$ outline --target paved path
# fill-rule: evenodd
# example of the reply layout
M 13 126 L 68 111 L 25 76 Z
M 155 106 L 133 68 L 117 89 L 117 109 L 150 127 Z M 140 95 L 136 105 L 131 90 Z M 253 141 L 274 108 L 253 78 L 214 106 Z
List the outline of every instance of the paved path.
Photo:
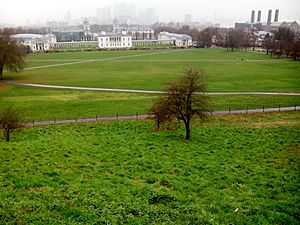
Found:
M 10 81 L 2 81 L 11 84 L 21 85 L 25 86 L 36 87 L 48 88 L 53 89 L 65 89 L 78 90 L 95 91 L 99 91 L 120 92 L 135 93 L 156 94 L 160 94 L 164 93 L 164 91 L 150 90 L 142 90 L 122 89 L 102 88 L 87 87 L 67 86 L 48 85 L 40 84 L 35 84 L 18 82 Z M 210 92 L 206 94 L 213 95 L 277 95 L 296 96 L 300 96 L 300 93 L 295 93 L 275 92 Z M 198 94 L 200 93 L 195 93 Z
M 132 119 L 140 120 L 147 119 L 151 118 L 151 115 L 137 115 L 133 116 L 122 116 L 114 117 L 94 118 L 79 119 L 69 120 L 62 120 L 56 121 L 55 119 L 51 121 L 35 122 L 35 121 L 28 123 L 25 124 L 25 126 L 34 126 L 38 125 L 38 126 L 42 125 L 61 124 L 79 123 L 96 122 L 110 121 L 123 120 L 134 120 Z M 258 113 L 276 112 L 283 111 L 296 111 L 300 110 L 300 106 L 296 106 L 292 107 L 273 108 L 261 109 L 250 109 L 246 110 L 218 111 L 211 112 L 212 115 L 216 115 L 237 114 Z

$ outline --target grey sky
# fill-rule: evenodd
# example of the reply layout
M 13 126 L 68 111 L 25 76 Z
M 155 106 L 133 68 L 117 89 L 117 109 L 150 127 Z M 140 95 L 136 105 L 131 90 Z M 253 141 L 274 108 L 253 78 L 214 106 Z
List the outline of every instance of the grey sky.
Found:
M 13 24 L 24 24 L 29 20 L 34 23 L 38 20 L 41 22 L 48 20 L 63 20 L 67 10 L 72 12 L 72 18 L 89 17 L 96 16 L 96 8 L 101 8 L 117 2 L 135 3 L 137 7 L 137 11 L 150 7 L 155 8 L 160 20 L 164 22 L 169 21 L 183 21 L 184 14 L 192 14 L 193 21 L 198 21 L 202 22 L 214 20 L 215 16 L 223 18 L 218 21 L 222 23 L 231 23 L 231 21 L 246 21 L 250 19 L 250 14 L 252 9 L 262 9 L 262 19 L 266 20 L 268 9 L 280 9 L 280 20 L 300 20 L 300 0 L 213 0 L 128 0 L 87 0 L 83 1 L 71 0 L 53 0 L 49 1 L 37 0 L 1 0 L 0 7 L 0 23 Z

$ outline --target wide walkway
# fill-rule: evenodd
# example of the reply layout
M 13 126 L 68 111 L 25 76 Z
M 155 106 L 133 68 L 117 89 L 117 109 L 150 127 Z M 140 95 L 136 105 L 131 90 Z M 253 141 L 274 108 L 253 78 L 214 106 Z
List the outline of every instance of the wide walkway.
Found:
M 32 87 L 37 87 L 55 89 L 66 89 L 77 90 L 94 91 L 98 91 L 119 92 L 135 93 L 156 94 L 160 94 L 164 93 L 163 91 L 151 90 L 143 90 L 123 89 L 102 88 L 90 87 L 86 87 L 68 86 L 48 85 L 42 84 L 38 84 L 26 83 L 10 81 L 3 81 L 10 84 L 11 84 L 27 86 Z M 209 92 L 206 94 L 211 95 L 277 95 L 296 96 L 300 96 L 300 93 L 277 92 Z M 200 93 L 195 93 L 198 94 Z

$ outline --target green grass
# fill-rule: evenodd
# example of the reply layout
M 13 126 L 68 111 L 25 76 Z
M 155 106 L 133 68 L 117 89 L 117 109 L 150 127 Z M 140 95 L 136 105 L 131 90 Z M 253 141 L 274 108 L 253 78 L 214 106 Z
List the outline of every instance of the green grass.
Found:
M 120 93 L 86 91 L 47 89 L 43 88 L 25 87 L 14 85 L 6 85 L 5 88 L 0 89 L 0 108 L 9 105 L 13 105 L 23 111 L 27 121 L 38 121 L 67 119 L 82 118 L 93 118 L 97 115 L 100 117 L 120 115 L 125 115 L 146 114 L 149 109 L 158 95 L 146 94 Z M 230 95 L 228 96 L 211 96 L 211 107 L 213 110 L 244 109 L 248 108 L 251 109 L 266 107 L 270 107 L 287 106 L 300 105 L 300 96 L 278 96 L 244 95 Z
M 49 65 L 61 64 L 86 60 L 101 60 L 96 62 L 28 70 L 15 74 L 5 73 L 5 77 L 18 81 L 47 84 L 93 87 L 140 89 L 158 90 L 163 88 L 165 82 L 179 78 L 187 67 L 204 68 L 207 76 L 209 91 L 270 91 L 299 92 L 300 84 L 299 74 L 300 68 L 299 62 L 272 59 L 261 53 L 238 51 L 231 52 L 224 49 L 180 49 L 180 50 L 132 51 L 79 52 L 51 53 L 29 54 L 27 64 L 27 68 Z M 0 107 L 12 104 L 23 110 L 28 121 L 37 120 L 70 119 L 77 117 L 84 118 L 88 117 L 124 115 L 145 114 L 155 99 L 156 95 L 120 93 L 94 92 L 88 91 L 62 90 L 25 87 L 21 86 L 2 84 L 0 88 Z M 260 95 L 240 96 L 234 95 L 232 96 L 212 96 L 212 103 L 211 108 L 218 110 L 238 109 L 285 106 L 300 105 L 300 96 L 264 96 Z M 100 61 L 117 57 L 124 57 L 112 60 Z M 248 59 L 242 62 L 240 58 Z
M 299 170 L 300 161 L 299 154 L 299 112 L 284 113 L 225 116 L 210 119 L 205 125 L 201 126 L 196 122 L 192 125 L 192 141 L 184 141 L 184 131 L 153 131 L 154 125 L 149 121 L 119 121 L 110 123 L 65 125 L 27 128 L 13 134 L 11 143 L 0 142 L 0 224 L 267 224 L 299 224 L 300 183 Z
M 153 44 L 143 45 L 135 45 L 135 43 L 133 43 L 133 48 L 143 49 L 143 48 L 158 49 L 174 48 L 176 48 L 176 46 L 168 44 L 158 45 Z
M 32 60 L 43 59 L 66 59 L 70 60 L 91 59 L 101 59 L 117 57 L 126 57 L 107 61 L 101 61 L 79 64 L 25 71 L 17 75 L 13 74 L 7 74 L 6 76 L 20 81 L 38 83 L 75 86 L 94 87 L 119 88 L 158 90 L 162 89 L 165 82 L 175 79 L 182 75 L 184 70 L 189 67 L 200 68 L 204 69 L 208 79 L 210 91 L 267 91 L 300 92 L 300 81 L 299 76 L 300 66 L 299 62 L 280 60 L 263 61 L 271 59 L 268 56 L 258 53 L 238 51 L 240 52 L 228 52 L 223 49 L 190 49 L 192 50 L 144 51 L 95 52 L 71 53 L 59 53 L 35 55 L 28 58 Z M 209 61 L 212 60 L 231 60 L 235 58 L 239 59 L 240 57 L 248 59 L 261 60 L 259 61 L 243 61 L 239 60 L 229 61 Z M 162 61 L 164 60 L 192 60 L 190 61 Z M 144 54 L 156 54 L 154 55 L 142 56 Z M 147 61 L 133 61 L 135 60 L 149 60 Z

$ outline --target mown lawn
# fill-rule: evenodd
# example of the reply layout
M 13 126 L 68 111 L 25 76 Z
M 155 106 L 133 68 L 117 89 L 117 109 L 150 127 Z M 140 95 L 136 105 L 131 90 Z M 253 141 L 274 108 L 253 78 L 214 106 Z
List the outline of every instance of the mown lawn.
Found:
M 147 114 L 150 107 L 151 107 L 158 95 L 147 94 L 120 93 L 89 91 L 67 90 L 47 89 L 6 84 L 0 88 L 0 108 L 12 105 L 22 110 L 27 121 L 36 121 L 55 120 L 82 118 L 93 118 L 97 116 L 102 117 L 109 116 L 124 115 Z M 246 109 L 248 106 L 249 109 L 279 107 L 300 105 L 300 96 L 283 96 L 261 95 L 220 95 L 216 96 L 211 96 L 211 110 L 225 110 Z
M 181 76 L 187 67 L 204 68 L 207 78 L 209 91 L 268 91 L 299 92 L 300 82 L 299 76 L 300 66 L 299 62 L 272 59 L 264 54 L 253 52 L 236 51 L 232 52 L 221 49 L 176 49 L 178 50 L 132 51 L 78 52 L 29 54 L 28 59 L 27 70 L 17 74 L 4 73 L 5 77 L 13 80 L 34 83 L 76 86 L 137 89 L 152 90 L 161 90 L 167 81 L 173 80 Z M 152 104 L 157 95 L 99 92 L 34 88 L 0 83 L 0 108 L 9 105 L 14 105 L 23 110 L 27 121 L 38 120 L 68 119 L 105 116 L 145 114 Z M 271 107 L 300 105 L 300 96 L 293 96 L 234 95 L 230 96 L 212 96 L 212 109 L 219 110 Z M 35 69 L 31 67 L 87 61 L 85 60 L 100 60 L 100 61 Z M 240 61 L 241 57 L 247 61 Z
M 192 127 L 192 141 L 184 141 L 184 130 L 156 131 L 151 121 L 120 121 L 96 124 L 61 125 L 27 128 L 13 134 L 11 143 L 0 142 L 0 224 L 156 224 L 298 224 L 300 219 L 299 170 L 300 160 L 299 156 L 300 132 L 299 121 L 300 117 L 298 112 L 284 112 L 268 114 L 235 115 L 212 118 L 201 127 L 196 121 Z
M 73 61 L 95 59 L 100 61 L 31 70 L 25 71 L 19 74 L 5 74 L 6 77 L 20 81 L 47 84 L 92 87 L 119 88 L 154 90 L 161 90 L 166 82 L 177 78 L 182 75 L 185 69 L 191 67 L 205 70 L 209 86 L 209 91 L 267 91 L 300 92 L 299 74 L 300 66 L 299 62 L 283 60 L 272 60 L 269 56 L 259 53 L 238 51 L 234 52 L 229 52 L 224 49 L 185 49 L 183 50 L 130 51 L 98 52 L 66 53 L 36 54 L 28 57 L 28 60 L 65 60 L 60 63 L 66 63 L 66 60 Z M 33 65 L 35 66 L 39 63 L 45 64 L 48 62 L 42 61 L 29 61 L 29 66 Z M 49 61 L 49 64 L 58 63 L 60 62 Z M 241 58 L 248 59 L 241 62 Z

